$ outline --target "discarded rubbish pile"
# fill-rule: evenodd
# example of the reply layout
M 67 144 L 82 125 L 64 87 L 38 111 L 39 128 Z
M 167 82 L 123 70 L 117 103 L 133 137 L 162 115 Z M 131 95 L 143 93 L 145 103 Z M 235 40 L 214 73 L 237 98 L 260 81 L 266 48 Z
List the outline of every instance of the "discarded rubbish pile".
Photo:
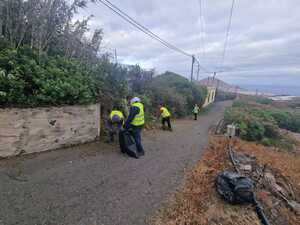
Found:
M 267 216 L 273 221 L 277 221 L 276 224 L 286 224 L 286 221 L 278 221 L 278 214 L 280 213 L 278 209 L 282 204 L 284 204 L 289 207 L 292 211 L 298 215 L 300 215 L 300 204 L 296 200 L 295 194 L 293 190 L 292 186 L 286 178 L 281 173 L 277 172 L 270 168 L 266 166 L 262 166 L 258 164 L 255 157 L 247 154 L 235 151 L 231 148 L 229 148 L 229 156 L 232 163 L 236 172 L 253 180 L 255 185 L 254 192 L 256 192 L 259 199 L 265 207 L 272 210 L 267 210 Z
M 257 214 L 263 225 L 271 225 L 266 217 L 260 204 L 256 199 L 254 191 L 254 182 L 250 178 L 243 176 L 238 173 L 233 172 L 229 171 L 225 171 L 218 175 L 216 182 L 216 187 L 218 192 L 224 199 L 226 201 L 232 204 L 252 204 L 255 208 Z
M 259 196 L 264 196 L 269 196 L 261 199 L 265 203 L 267 199 L 272 202 L 272 209 L 268 214 L 274 220 L 277 216 L 278 212 L 275 207 L 283 201 L 296 213 L 300 215 L 300 204 L 295 199 L 295 195 L 289 182 L 284 177 L 277 173 L 276 178 L 272 170 L 261 166 L 257 163 L 255 157 L 234 151 L 230 146 L 229 149 L 229 156 L 236 172 L 225 171 L 218 175 L 216 182 L 216 188 L 220 195 L 228 202 L 232 204 L 239 204 L 248 203 L 253 205 L 263 225 L 268 225 L 270 224 L 264 213 L 263 209 L 259 202 L 257 201 L 255 192 L 259 193 Z
M 158 225 L 255 225 L 262 225 L 255 211 L 255 207 L 250 204 L 245 204 L 241 205 L 225 203 L 216 190 L 215 185 L 216 177 L 224 171 L 234 171 L 238 170 L 240 175 L 250 178 L 254 184 L 253 188 L 256 198 L 261 205 L 266 217 L 271 225 L 299 225 L 300 217 L 299 212 L 300 192 L 300 155 L 296 153 L 277 151 L 272 148 L 234 138 L 233 144 L 234 148 L 230 158 L 226 149 L 228 145 L 228 139 L 222 135 L 211 135 L 208 149 L 203 154 L 201 160 L 187 176 L 187 180 L 182 191 L 178 192 L 174 198 L 165 208 L 161 209 L 159 213 L 154 219 L 153 224 Z

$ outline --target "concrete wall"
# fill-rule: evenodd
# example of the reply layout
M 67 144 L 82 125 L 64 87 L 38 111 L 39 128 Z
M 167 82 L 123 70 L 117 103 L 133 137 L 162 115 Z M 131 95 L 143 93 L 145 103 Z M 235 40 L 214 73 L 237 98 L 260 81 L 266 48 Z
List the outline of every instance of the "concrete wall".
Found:
M 25 154 L 50 150 L 72 145 L 93 141 L 100 135 L 100 107 L 99 103 L 94 105 L 84 106 L 76 106 L 54 107 L 46 108 L 18 109 L 14 108 L 10 109 L 0 109 L 0 157 L 6 157 L 21 154 Z

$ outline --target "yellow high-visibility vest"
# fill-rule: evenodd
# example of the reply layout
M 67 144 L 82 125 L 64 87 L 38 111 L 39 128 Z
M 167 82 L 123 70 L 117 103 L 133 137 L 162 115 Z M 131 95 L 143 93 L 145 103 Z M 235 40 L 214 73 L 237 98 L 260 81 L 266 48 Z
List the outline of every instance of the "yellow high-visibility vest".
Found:
M 162 111 L 161 116 L 164 118 L 172 116 L 171 115 L 167 108 L 166 107 L 162 107 L 161 106 L 160 111 Z
M 198 106 L 195 106 L 193 110 L 193 113 L 198 114 L 200 109 Z
M 139 102 L 136 102 L 132 104 L 132 106 L 137 107 L 139 108 L 139 112 L 134 118 L 131 122 L 132 125 L 136 126 L 140 126 L 144 125 L 145 121 L 144 114 L 144 106 L 143 104 Z
M 119 118 L 123 120 L 124 118 L 124 116 L 122 112 L 117 110 L 113 110 L 110 114 L 110 120 L 111 118 L 111 121 L 114 116 L 118 116 Z

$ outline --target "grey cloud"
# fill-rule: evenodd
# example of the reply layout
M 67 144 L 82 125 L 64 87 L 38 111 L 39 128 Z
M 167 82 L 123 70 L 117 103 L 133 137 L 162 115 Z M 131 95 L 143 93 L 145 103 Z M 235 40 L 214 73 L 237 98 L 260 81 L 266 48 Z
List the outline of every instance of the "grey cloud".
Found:
M 298 11 L 299 0 L 270 0 L 266 1 L 256 0 L 248 0 L 236 1 L 228 47 L 224 64 L 220 63 L 231 4 L 231 0 L 203 0 L 203 15 L 205 23 L 205 33 L 200 35 L 199 7 L 198 0 L 183 1 L 179 0 L 121 0 L 111 0 L 111 2 L 118 6 L 138 21 L 166 40 L 182 49 L 198 56 L 202 65 L 212 70 L 217 69 L 227 69 L 231 71 L 217 76 L 227 81 L 237 83 L 246 83 L 265 82 L 269 80 L 294 84 L 296 80 L 300 84 L 300 22 L 300 15 Z M 112 48 L 116 48 L 121 62 L 138 64 L 148 67 L 154 67 L 159 72 L 170 70 L 189 76 L 191 63 L 190 59 L 162 46 L 134 28 L 98 2 L 97 6 L 91 3 L 88 8 L 80 12 L 81 16 L 94 15 L 91 24 L 92 30 L 100 26 L 104 31 L 104 44 Z M 202 52 L 201 35 L 204 35 L 205 53 Z M 209 75 L 202 72 L 201 77 Z

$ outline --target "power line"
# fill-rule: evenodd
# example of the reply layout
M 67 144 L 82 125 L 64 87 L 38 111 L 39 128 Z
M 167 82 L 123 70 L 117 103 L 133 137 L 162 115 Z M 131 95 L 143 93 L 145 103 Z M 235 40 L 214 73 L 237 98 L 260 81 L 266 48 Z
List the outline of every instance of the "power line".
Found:
M 199 68 L 201 68 L 204 72 L 208 73 L 212 73 L 205 68 L 206 67 L 201 66 L 201 65 L 198 59 L 196 58 L 195 60 L 198 64 Z
M 226 35 L 225 39 L 223 52 L 222 54 L 221 65 L 223 65 L 225 58 L 228 42 L 229 36 L 230 31 L 232 22 L 233 9 L 234 9 L 235 0 L 232 0 L 232 3 L 231 7 L 229 20 L 227 28 Z
M 208 72 L 208 70 L 202 66 L 200 65 L 199 61 L 195 59 L 193 55 L 188 53 L 181 49 L 173 45 L 161 38 L 156 34 L 146 27 L 138 22 L 130 16 L 115 5 L 108 0 L 97 0 L 100 2 L 119 16 L 127 22 L 129 23 L 142 32 L 147 35 L 151 38 L 159 42 L 166 47 L 179 53 L 192 58 L 192 61 L 196 61 L 201 69 L 207 72 Z
M 235 1 L 236 0 L 232 0 L 232 2 L 231 6 L 229 19 L 226 32 L 225 40 L 224 42 L 224 46 L 221 59 L 220 64 L 221 68 L 223 66 L 226 54 L 226 53 L 228 42 L 229 37 L 232 21 L 233 12 Z M 218 74 L 216 73 L 229 72 L 225 70 L 226 71 L 222 70 L 224 71 L 214 71 L 213 79 L 215 79 L 216 76 Z
M 173 45 L 161 38 L 157 35 L 151 31 L 146 27 L 142 25 L 135 20 L 123 11 L 109 1 L 107 0 L 99 0 L 101 3 L 118 15 L 136 28 L 150 37 L 155 40 L 159 42 L 168 48 L 184 55 L 188 57 L 192 57 L 192 55 L 184 51 Z
M 204 23 L 203 8 L 202 0 L 198 0 L 200 11 L 199 10 L 200 14 L 199 16 L 200 20 L 200 25 L 201 41 L 202 42 L 201 45 L 202 43 L 203 57 L 205 54 L 205 49 L 204 34 Z
M 107 0 L 103 0 L 109 3 L 107 4 L 109 4 L 132 21 L 143 29 L 145 30 L 156 38 L 163 42 L 173 49 L 174 50 L 180 52 L 185 55 L 191 57 L 192 55 L 184 51 L 173 45 L 169 43 L 163 39 L 161 38 L 146 27 L 138 22 L 123 11 L 120 9 L 118 7 Z

